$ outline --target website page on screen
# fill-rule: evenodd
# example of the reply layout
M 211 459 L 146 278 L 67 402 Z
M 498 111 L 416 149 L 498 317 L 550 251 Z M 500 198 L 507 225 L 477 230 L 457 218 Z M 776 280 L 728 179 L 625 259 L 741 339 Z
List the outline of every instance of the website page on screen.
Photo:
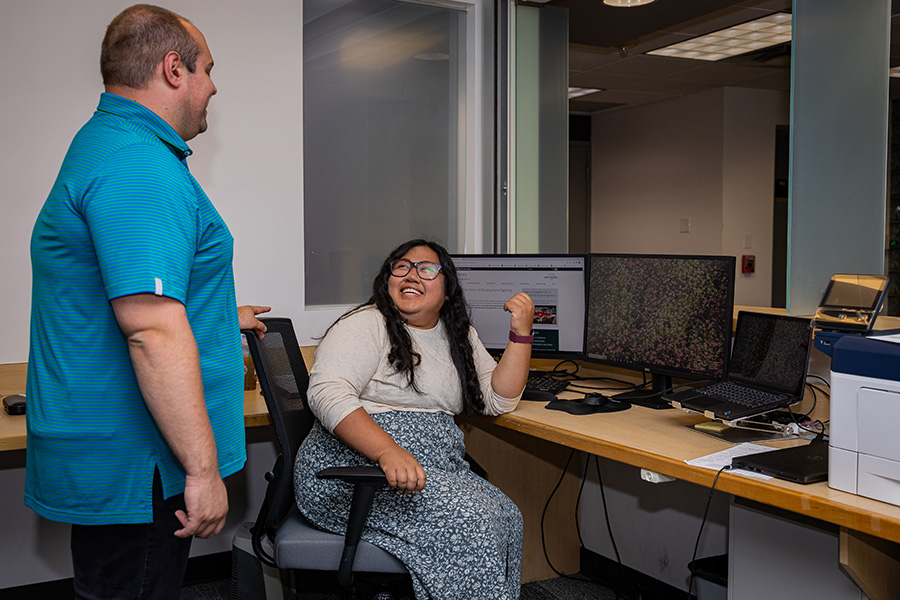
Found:
M 497 351 L 506 347 L 509 333 L 509 314 L 503 311 L 504 302 L 521 291 L 530 295 L 535 306 L 533 350 L 537 353 L 582 353 L 585 309 L 585 256 L 548 256 L 526 255 L 493 256 L 477 255 L 456 255 L 454 260 L 476 330 L 487 349 Z

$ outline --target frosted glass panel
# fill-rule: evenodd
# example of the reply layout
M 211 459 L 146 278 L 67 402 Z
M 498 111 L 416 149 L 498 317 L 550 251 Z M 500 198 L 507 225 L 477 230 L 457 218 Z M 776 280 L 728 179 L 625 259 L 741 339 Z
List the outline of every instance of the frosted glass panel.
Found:
M 544 5 L 540 8 L 518 5 L 516 9 L 516 67 L 515 251 L 519 253 L 534 252 L 568 252 L 568 244 L 568 10 Z
M 454 251 L 460 225 L 464 170 L 459 163 L 459 148 L 465 148 L 465 12 L 395 1 L 359 0 L 343 3 L 325 0 L 304 0 L 303 93 L 304 127 L 304 212 L 306 305 L 357 304 L 371 295 L 370 285 L 386 252 L 407 239 L 421 236 L 439 241 Z
M 792 100 L 792 137 L 790 182 L 788 308 L 794 314 L 813 314 L 832 273 L 881 274 L 884 268 L 885 210 L 887 167 L 888 90 L 890 0 L 795 0 L 793 14 Z

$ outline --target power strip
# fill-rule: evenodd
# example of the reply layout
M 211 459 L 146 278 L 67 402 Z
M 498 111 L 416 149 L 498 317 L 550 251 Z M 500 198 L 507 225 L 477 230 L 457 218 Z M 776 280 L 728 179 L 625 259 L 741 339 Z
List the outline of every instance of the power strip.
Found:
M 675 481 L 675 478 L 657 472 L 642 468 L 641 471 L 641 478 L 646 481 L 653 483 L 663 483 L 668 482 Z

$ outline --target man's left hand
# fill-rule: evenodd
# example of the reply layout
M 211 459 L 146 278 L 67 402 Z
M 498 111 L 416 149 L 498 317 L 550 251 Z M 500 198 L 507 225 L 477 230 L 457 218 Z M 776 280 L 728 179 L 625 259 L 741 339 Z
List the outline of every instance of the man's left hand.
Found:
M 199 538 L 209 538 L 219 533 L 223 528 L 227 514 L 228 506 L 227 492 L 223 481 L 217 473 L 207 477 L 197 477 L 187 476 L 184 495 L 186 511 L 177 510 L 175 514 L 183 527 L 175 532 L 175 537 L 186 538 L 192 536 Z
M 266 325 L 256 318 L 259 315 L 270 311 L 271 307 L 265 306 L 245 305 L 238 307 L 239 328 L 242 330 L 254 330 L 258 338 L 262 339 L 266 330 Z

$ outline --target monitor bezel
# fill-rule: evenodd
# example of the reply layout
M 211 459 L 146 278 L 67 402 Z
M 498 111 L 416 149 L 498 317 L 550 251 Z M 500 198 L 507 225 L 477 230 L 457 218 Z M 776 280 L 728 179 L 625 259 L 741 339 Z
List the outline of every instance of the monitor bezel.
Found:
M 457 257 L 488 258 L 526 258 L 530 257 L 537 258 L 583 258 L 585 267 L 583 273 L 583 302 L 585 312 L 582 326 L 581 349 L 577 351 L 552 351 L 532 349 L 531 356 L 533 358 L 580 360 L 584 357 L 584 327 L 586 320 L 587 312 L 588 254 L 576 253 L 452 253 L 450 258 L 454 260 L 454 266 L 459 270 L 456 264 Z M 484 346 L 490 355 L 499 358 L 507 348 L 489 348 Z M 471 311 L 467 301 L 467 307 L 471 320 Z
M 727 255 L 675 254 L 604 253 L 589 253 L 587 257 L 585 290 L 586 294 L 585 305 L 586 314 L 584 323 L 583 360 L 591 363 L 608 365 L 662 378 L 677 378 L 696 381 L 711 380 L 725 380 L 727 376 L 734 325 L 734 291 L 736 280 L 736 257 Z M 592 262 L 594 257 L 640 258 L 662 259 L 715 260 L 730 264 L 726 305 L 730 307 L 730 312 L 724 320 L 720 347 L 724 350 L 724 359 L 721 376 L 717 377 L 707 373 L 697 373 L 690 370 L 638 361 L 631 362 L 599 358 L 590 355 L 588 351 L 588 335 L 592 266 Z M 654 381 L 655 386 L 659 387 L 658 382 Z M 724 324 L 727 319 L 727 328 Z

